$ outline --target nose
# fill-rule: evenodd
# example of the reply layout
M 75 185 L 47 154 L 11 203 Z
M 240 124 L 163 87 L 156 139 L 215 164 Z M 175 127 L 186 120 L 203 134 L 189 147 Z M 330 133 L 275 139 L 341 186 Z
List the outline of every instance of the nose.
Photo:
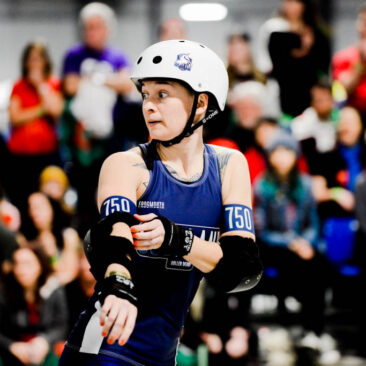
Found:
M 152 113 L 156 112 L 157 108 L 154 102 L 150 99 L 144 101 L 143 106 L 144 111 L 148 113 Z

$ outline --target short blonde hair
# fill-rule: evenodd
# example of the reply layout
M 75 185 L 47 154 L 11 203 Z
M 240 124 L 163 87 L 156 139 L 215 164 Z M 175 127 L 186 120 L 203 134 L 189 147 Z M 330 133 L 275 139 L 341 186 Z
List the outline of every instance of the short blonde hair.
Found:
M 114 10 L 106 4 L 98 2 L 91 2 L 83 7 L 80 12 L 79 19 L 81 26 L 83 26 L 87 20 L 93 17 L 98 16 L 102 18 L 109 29 L 112 30 L 116 27 L 116 18 Z

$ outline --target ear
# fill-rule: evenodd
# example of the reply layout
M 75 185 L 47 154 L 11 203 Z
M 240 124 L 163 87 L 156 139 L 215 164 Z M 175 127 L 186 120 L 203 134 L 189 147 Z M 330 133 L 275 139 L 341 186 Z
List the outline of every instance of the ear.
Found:
M 196 111 L 196 115 L 205 115 L 206 112 L 208 107 L 209 96 L 207 94 L 203 93 L 201 93 L 198 98 Z

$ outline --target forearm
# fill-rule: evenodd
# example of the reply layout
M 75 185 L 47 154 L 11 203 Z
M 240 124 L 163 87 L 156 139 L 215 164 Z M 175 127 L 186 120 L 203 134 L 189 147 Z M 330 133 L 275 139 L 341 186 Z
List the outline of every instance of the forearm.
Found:
M 195 236 L 194 239 L 192 248 L 189 254 L 183 257 L 185 259 L 205 274 L 213 270 L 222 257 L 223 253 L 218 243 L 206 241 Z
M 43 105 L 41 104 L 35 105 L 37 106 L 26 108 L 10 108 L 9 112 L 9 116 L 11 123 L 13 126 L 17 126 L 24 125 L 44 115 L 45 111 Z
M 107 78 L 104 84 L 106 86 L 112 89 L 118 93 L 119 94 L 127 94 L 131 92 L 133 88 L 133 84 L 130 79 L 128 73 L 125 71 L 121 71 L 119 72 L 114 74 L 108 77 Z
M 46 108 L 47 114 L 55 118 L 59 117 L 63 111 L 64 106 L 64 102 L 62 97 L 61 94 L 53 92 L 49 92 L 49 93 L 42 95 L 42 104 L 47 107 Z
M 361 78 L 364 74 L 365 72 L 365 68 L 363 64 L 359 63 L 359 64 L 355 65 L 352 71 L 344 74 L 339 77 L 339 82 L 343 85 L 347 92 L 348 93 L 352 93 L 355 89 L 359 83 Z
M 111 234 L 111 235 L 116 236 L 124 237 L 132 242 L 132 237 L 130 229 L 128 225 L 124 223 L 120 222 L 118 222 L 113 226 L 113 230 Z M 127 278 L 131 279 L 131 274 L 127 268 L 122 265 L 118 263 L 111 263 L 107 268 L 105 274 L 105 278 L 109 275 L 114 272 L 118 273 L 122 273 L 126 275 Z

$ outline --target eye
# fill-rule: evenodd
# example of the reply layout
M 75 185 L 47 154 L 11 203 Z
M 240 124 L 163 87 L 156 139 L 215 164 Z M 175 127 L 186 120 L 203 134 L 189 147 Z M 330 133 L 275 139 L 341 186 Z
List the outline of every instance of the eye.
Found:
M 162 99 L 167 97 L 168 95 L 168 93 L 164 92 L 159 92 L 159 98 L 161 98 Z
M 148 98 L 148 94 L 147 93 L 143 93 L 142 91 L 141 95 L 143 100 L 147 99 Z

